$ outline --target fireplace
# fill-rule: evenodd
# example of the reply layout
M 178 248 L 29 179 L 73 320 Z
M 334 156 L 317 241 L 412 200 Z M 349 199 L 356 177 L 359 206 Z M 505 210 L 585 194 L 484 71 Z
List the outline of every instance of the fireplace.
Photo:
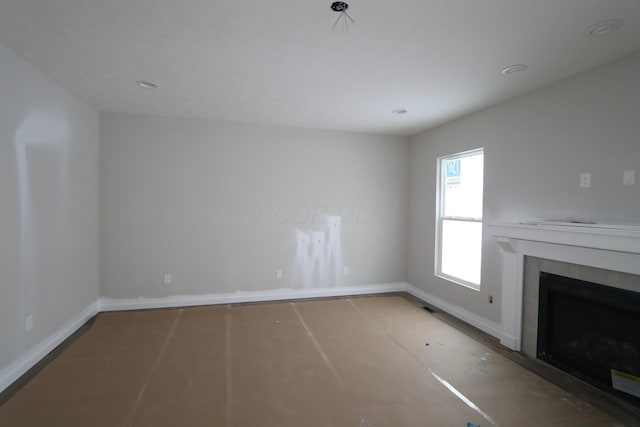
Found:
M 521 350 L 523 336 L 530 330 L 523 323 L 523 308 L 525 265 L 525 259 L 533 257 L 632 275 L 634 278 L 630 284 L 633 291 L 640 293 L 640 247 L 640 225 L 614 226 L 601 224 L 593 225 L 547 223 L 541 222 L 505 223 L 489 225 L 490 230 L 501 250 L 502 257 L 501 302 L 501 320 L 499 337 L 502 344 L 515 351 Z
M 637 298 L 640 293 L 640 225 L 576 224 L 537 222 L 493 224 L 489 226 L 502 255 L 501 325 L 500 342 L 507 347 L 533 358 L 538 358 L 539 299 L 550 297 L 539 293 L 540 273 L 544 272 L 624 290 L 623 309 L 628 301 L 637 311 L 640 304 Z M 589 303 L 579 298 L 563 309 L 555 307 L 576 296 L 564 286 L 560 292 L 552 292 L 550 309 L 547 301 L 545 317 L 551 313 L 562 326 L 555 331 L 561 337 L 544 337 L 547 341 L 540 350 L 552 359 L 544 362 L 558 366 L 607 390 L 639 408 L 640 390 L 638 359 L 633 362 L 620 362 L 628 357 L 626 351 L 638 350 L 638 333 L 632 329 L 630 337 L 618 338 L 618 330 L 640 325 L 640 318 L 628 314 L 618 306 L 601 308 L 609 300 L 596 293 Z M 617 319 L 618 328 L 602 332 L 600 322 L 592 322 L 595 309 L 604 311 L 604 320 Z M 588 356 L 586 361 L 579 359 L 592 347 L 598 347 L 605 356 Z M 578 323 L 593 329 L 578 333 L 570 329 Z M 577 296 L 593 288 L 581 283 Z M 549 341 L 554 342 L 556 349 L 549 349 Z M 613 347 L 612 354 L 601 348 Z M 628 344 L 634 337 L 635 344 Z M 580 351 L 573 349 L 582 346 Z
M 539 273 L 539 288 L 537 350 L 538 358 L 640 407 L 640 293 L 544 272 Z

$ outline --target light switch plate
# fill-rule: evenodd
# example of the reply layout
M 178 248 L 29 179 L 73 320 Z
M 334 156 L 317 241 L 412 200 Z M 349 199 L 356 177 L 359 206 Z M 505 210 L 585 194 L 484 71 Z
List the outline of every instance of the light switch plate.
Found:
M 590 188 L 591 186 L 591 174 L 589 173 L 582 173 L 584 174 L 580 174 L 580 187 L 583 188 Z

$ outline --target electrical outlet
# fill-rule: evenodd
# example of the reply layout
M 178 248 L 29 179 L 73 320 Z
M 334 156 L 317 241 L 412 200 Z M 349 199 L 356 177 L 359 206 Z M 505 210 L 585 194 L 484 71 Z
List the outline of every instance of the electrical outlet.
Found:
M 280 280 L 281 278 L 282 280 L 282 270 L 278 269 L 277 271 L 276 269 L 276 279 Z
M 167 285 L 171 285 L 172 283 L 172 278 L 171 274 L 164 274 L 164 284 Z
M 591 174 L 589 173 L 582 173 L 584 174 L 580 174 L 580 187 L 583 188 L 590 188 L 591 186 Z
M 343 276 L 348 276 L 349 274 L 349 268 L 345 266 L 344 268 L 343 266 Z
M 635 170 L 624 170 L 623 175 L 623 185 L 635 185 Z
M 493 297 L 494 296 L 490 295 L 488 297 L 488 302 L 491 304 L 493 304 Z
M 34 316 L 30 315 L 26 317 L 26 332 L 28 332 L 32 330 L 33 326 L 33 317 Z

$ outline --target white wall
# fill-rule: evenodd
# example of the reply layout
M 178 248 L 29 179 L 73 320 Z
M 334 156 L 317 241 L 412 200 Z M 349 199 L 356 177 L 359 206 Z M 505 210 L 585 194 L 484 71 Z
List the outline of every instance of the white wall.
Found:
M 160 298 L 173 295 L 195 295 L 288 288 L 316 288 L 406 281 L 408 185 L 408 143 L 407 138 L 215 122 L 202 120 L 105 113 L 101 117 L 101 295 L 108 298 Z M 319 249 L 298 247 L 297 232 L 322 232 L 326 239 Z M 341 236 L 327 230 L 325 215 L 342 215 Z M 173 274 L 173 284 L 167 287 L 163 282 L 164 273 Z M 276 269 L 283 269 L 283 279 L 276 280 Z M 343 277 L 341 266 L 349 267 L 349 276 Z
M 432 295 L 493 322 L 500 321 L 500 252 L 485 227 L 482 286 L 479 293 L 433 277 L 436 157 L 485 146 L 485 223 L 538 217 L 579 216 L 602 221 L 640 222 L 640 186 L 622 186 L 622 170 L 635 169 L 640 175 L 640 53 L 417 135 L 408 142 L 407 138 L 108 113 L 99 114 L 0 43 L 0 271 L 0 373 L 26 353 L 43 342 L 101 296 L 112 298 L 158 297 L 291 288 L 295 289 L 409 281 Z M 312 237 L 319 231 L 325 239 L 315 251 L 312 245 L 302 249 L 297 235 Z M 340 236 L 330 231 L 325 216 L 341 216 Z M 592 189 L 579 189 L 578 174 L 592 172 Z M 98 225 L 98 145 L 100 150 L 100 221 Z M 26 316 L 33 315 L 33 331 L 25 332 Z M 163 273 L 173 274 L 173 285 L 163 285 Z M 485 302 L 488 293 L 496 297 L 493 306 Z M 283 269 L 283 278 L 277 281 L 274 270 Z M 342 277 L 342 266 L 348 266 L 350 274 Z
M 99 116 L 96 111 L 60 86 L 6 47 L 0 43 L 0 272 L 0 386 L 10 373 L 9 366 L 56 332 L 98 298 L 98 165 Z M 26 333 L 26 318 L 31 314 L 34 328 Z
M 535 218 L 584 217 L 602 222 L 640 223 L 640 182 L 634 186 L 622 186 L 623 169 L 633 169 L 640 173 L 640 53 L 626 58 L 438 127 L 413 137 L 410 146 L 410 181 L 409 282 L 435 296 L 491 321 L 500 322 L 500 286 L 501 260 L 498 247 L 489 235 L 486 224 Z M 478 147 L 485 147 L 484 233 L 481 292 L 477 292 L 434 277 L 434 237 L 437 157 Z M 592 188 L 579 189 L 579 175 L 584 172 L 592 173 Z M 486 301 L 489 294 L 495 297 L 492 306 Z

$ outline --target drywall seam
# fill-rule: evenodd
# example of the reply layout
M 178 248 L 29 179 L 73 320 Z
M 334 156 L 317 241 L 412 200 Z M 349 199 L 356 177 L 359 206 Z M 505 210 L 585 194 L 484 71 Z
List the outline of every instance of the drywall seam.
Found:
M 99 313 L 99 302 L 95 301 L 88 306 L 78 314 L 69 320 L 55 332 L 33 347 L 26 353 L 4 368 L 0 370 L 0 392 L 3 391 L 35 365 L 94 316 Z
M 449 303 L 411 284 L 407 284 L 406 288 L 406 292 L 442 310 L 496 338 L 500 338 L 504 336 L 500 324 L 485 319 L 461 307 Z
M 100 311 L 109 311 L 165 308 L 238 303 L 275 301 L 307 298 L 332 297 L 397 292 L 402 292 L 406 290 L 406 283 L 402 282 L 388 283 L 346 287 L 315 288 L 307 289 L 282 289 L 266 291 L 222 293 L 195 295 L 179 295 L 162 298 L 144 298 L 118 299 L 100 298 Z

